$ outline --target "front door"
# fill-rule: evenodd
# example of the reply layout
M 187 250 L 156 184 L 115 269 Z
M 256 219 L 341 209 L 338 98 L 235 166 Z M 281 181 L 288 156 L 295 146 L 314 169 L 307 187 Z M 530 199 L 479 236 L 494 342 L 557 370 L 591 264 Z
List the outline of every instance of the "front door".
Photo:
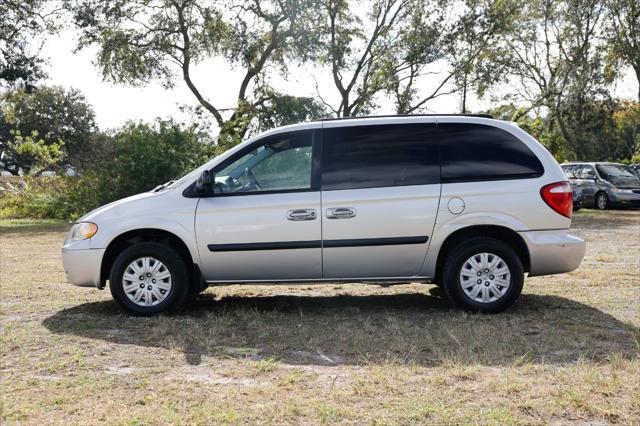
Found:
M 577 180 L 578 186 L 582 189 L 584 198 L 589 204 L 593 204 L 595 201 L 595 195 L 598 191 L 598 187 L 596 181 L 596 175 L 593 166 L 587 164 L 580 167 L 577 172 L 579 179 Z
M 320 192 L 314 174 L 313 160 L 315 131 L 299 131 L 279 134 L 262 139 L 236 154 L 214 169 L 215 179 L 215 190 L 213 196 L 200 199 L 196 210 L 195 227 L 203 276 L 208 282 L 223 281 L 283 281 L 301 279 L 318 279 L 322 277 L 321 249 Z
M 440 174 L 436 141 L 430 141 L 428 135 L 435 125 L 431 123 L 374 125 L 341 127 L 339 122 L 325 122 L 323 131 L 322 154 L 322 190 L 323 274 L 324 278 L 347 279 L 370 278 L 405 278 L 415 276 L 421 270 L 434 226 L 440 195 Z

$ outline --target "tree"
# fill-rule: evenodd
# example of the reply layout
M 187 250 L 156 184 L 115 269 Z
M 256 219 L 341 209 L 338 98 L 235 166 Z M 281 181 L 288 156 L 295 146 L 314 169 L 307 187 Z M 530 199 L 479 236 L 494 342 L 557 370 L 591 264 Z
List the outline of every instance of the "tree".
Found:
M 614 139 L 617 143 L 615 159 L 626 159 L 631 160 L 635 155 L 640 154 L 640 103 L 624 100 L 616 104 L 613 114 L 613 119 L 615 127 L 615 134 Z
M 526 103 L 525 114 L 533 110 L 540 114 L 542 109 L 549 111 L 548 132 L 552 134 L 557 127 L 573 158 L 584 159 L 587 152 L 586 144 L 590 143 L 585 133 L 573 132 L 588 125 L 594 111 L 590 109 L 592 105 L 606 101 L 607 93 L 600 42 L 603 7 L 600 0 L 567 0 L 562 2 L 551 0 L 533 0 L 520 5 L 518 20 L 518 27 L 511 37 L 504 38 L 504 52 L 509 54 L 503 60 L 510 73 L 513 92 L 509 95 L 510 99 Z
M 70 165 L 81 171 L 91 165 L 99 154 L 101 147 L 101 140 L 97 133 L 94 111 L 79 91 L 72 89 L 66 90 L 61 87 L 39 87 L 30 91 L 23 89 L 14 89 L 0 95 L 0 158 L 4 169 L 16 175 L 21 170 L 26 174 L 33 172 L 40 172 L 52 168 L 56 165 Z M 46 165 L 37 159 L 46 158 L 46 152 L 55 153 L 56 161 L 45 161 Z
M 623 63 L 630 66 L 634 69 L 639 86 L 638 99 L 640 102 L 640 3 L 636 0 L 606 0 L 607 12 L 607 21 L 610 29 L 607 33 L 607 40 L 613 64 L 612 68 L 617 68 L 616 64 Z
M 481 97 L 493 85 L 502 81 L 507 70 L 501 60 L 505 53 L 498 43 L 501 38 L 510 37 L 513 32 L 518 30 L 517 18 L 520 3 L 516 0 L 465 0 L 462 13 L 444 44 L 450 58 L 450 70 L 448 76 L 453 77 L 455 91 L 461 93 L 461 102 L 460 113 L 468 113 L 467 102 L 469 92 L 474 89 Z
M 2 142 L 2 153 L 0 156 L 4 158 L 0 160 L 4 169 L 15 175 L 22 171 L 26 174 L 33 174 L 37 175 L 42 172 L 53 167 L 61 161 L 63 157 L 62 149 L 64 145 L 63 141 L 59 140 L 50 143 L 46 143 L 44 139 L 40 138 L 38 132 L 34 131 L 30 134 L 22 135 L 20 131 L 12 131 L 7 139 Z M 5 152 L 10 152 L 13 157 L 21 160 L 23 166 L 18 166 L 16 162 L 12 161 L 10 157 L 4 157 Z
M 277 127 L 301 122 L 307 120 L 321 119 L 329 116 L 329 113 L 321 102 L 311 97 L 299 97 L 283 95 L 277 95 L 268 103 L 267 103 L 258 116 L 257 130 L 261 131 Z
M 386 50 L 383 59 L 383 68 L 384 78 L 388 80 L 387 90 L 394 98 L 397 114 L 408 114 L 418 111 L 423 108 L 428 101 L 452 92 L 442 90 L 450 79 L 451 75 L 445 76 L 436 83 L 434 88 L 425 95 L 418 87 L 423 77 L 432 78 L 434 73 L 427 70 L 428 66 L 438 61 L 446 61 L 446 54 L 443 41 L 447 33 L 446 25 L 442 23 L 449 9 L 446 5 L 439 2 L 430 3 L 414 2 L 409 5 L 409 15 L 407 21 L 400 29 L 398 35 Z
M 548 133 L 546 122 L 547 118 L 540 116 L 534 116 L 523 107 L 519 107 L 513 104 L 503 104 L 492 108 L 486 112 L 491 115 L 496 119 L 516 122 L 518 126 L 531 135 L 548 148 L 553 155 L 558 156 L 561 154 L 557 145 L 555 144 L 554 135 Z
M 142 0 L 126 2 L 114 2 L 107 0 L 76 0 L 67 5 L 74 13 L 76 23 L 81 30 L 80 48 L 92 45 L 99 46 L 97 63 L 105 79 L 118 83 L 143 84 L 157 78 L 167 86 L 173 86 L 177 78 L 181 78 L 201 106 L 214 117 L 220 129 L 219 144 L 227 148 L 239 142 L 266 104 L 274 99 L 274 93 L 268 85 L 268 69 L 273 66 L 285 71 L 290 58 L 305 58 L 307 47 L 312 41 L 310 25 L 313 21 L 315 0 L 229 0 L 226 10 L 219 9 L 220 3 L 203 0 L 168 0 L 161 2 Z M 192 65 L 214 56 L 222 56 L 233 66 L 242 70 L 242 79 L 237 90 L 236 104 L 231 108 L 231 114 L 211 97 L 205 94 L 200 85 L 192 78 Z
M 40 56 L 41 46 L 34 46 L 34 40 L 38 40 L 42 33 L 52 32 L 57 28 L 56 20 L 58 13 L 55 3 L 44 0 L 0 0 L 0 85 L 8 85 L 21 84 L 28 88 L 32 88 L 36 82 L 44 76 L 42 68 L 43 60 Z
M 339 104 L 335 107 L 323 99 L 323 103 L 338 117 L 348 117 L 368 113 L 374 106 L 374 97 L 388 87 L 388 80 L 385 76 L 382 67 L 383 63 L 382 59 L 390 45 L 399 35 L 399 29 L 405 24 L 411 0 L 375 0 L 370 3 L 370 9 L 364 13 L 364 19 L 353 4 L 345 0 L 323 0 L 321 14 L 323 21 L 321 25 L 323 37 L 318 44 L 321 53 L 318 58 L 321 64 L 328 66 L 339 98 Z M 357 4 L 361 9 L 363 4 Z
M 109 156 L 85 174 L 75 196 L 80 197 L 79 201 L 72 200 L 72 203 L 84 206 L 87 210 L 127 196 L 151 190 L 157 186 L 170 180 L 178 178 L 205 162 L 217 153 L 217 149 L 208 136 L 193 126 L 185 126 L 170 120 L 158 120 L 153 124 L 129 122 L 112 135 L 112 142 L 109 146 Z

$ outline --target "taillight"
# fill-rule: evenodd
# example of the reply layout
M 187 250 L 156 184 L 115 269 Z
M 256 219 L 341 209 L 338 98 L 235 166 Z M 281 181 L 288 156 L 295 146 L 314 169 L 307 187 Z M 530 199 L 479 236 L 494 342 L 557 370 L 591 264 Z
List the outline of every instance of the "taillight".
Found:
M 572 189 L 571 185 L 567 181 L 563 182 L 558 182 L 547 185 L 541 188 L 540 193 L 543 200 L 556 212 L 568 218 L 572 217 L 573 202 Z

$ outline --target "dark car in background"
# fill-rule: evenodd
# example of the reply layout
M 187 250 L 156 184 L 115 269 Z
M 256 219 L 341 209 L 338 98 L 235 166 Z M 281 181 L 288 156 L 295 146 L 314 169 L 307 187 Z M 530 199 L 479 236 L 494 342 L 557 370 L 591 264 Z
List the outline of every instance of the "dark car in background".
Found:
M 581 209 L 583 206 L 583 194 L 582 189 L 572 184 L 572 189 L 573 207 L 573 211 L 577 211 Z
M 562 167 L 565 174 L 569 180 L 572 188 L 573 211 L 579 211 L 583 206 L 583 192 L 581 188 L 577 184 L 573 178 L 573 175 L 569 168 Z
M 564 163 L 561 166 L 573 186 L 579 187 L 583 193 L 583 201 L 586 206 L 592 206 L 601 210 L 605 210 L 613 206 L 629 205 L 634 206 L 640 206 L 640 179 L 629 166 L 617 163 L 595 162 L 576 163 Z

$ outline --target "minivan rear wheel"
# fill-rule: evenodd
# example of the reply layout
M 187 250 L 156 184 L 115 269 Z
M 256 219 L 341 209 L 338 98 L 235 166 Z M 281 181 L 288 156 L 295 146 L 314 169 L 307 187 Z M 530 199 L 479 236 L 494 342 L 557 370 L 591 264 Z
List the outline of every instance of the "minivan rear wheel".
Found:
M 524 280 L 524 268 L 518 255 L 508 244 L 496 239 L 485 237 L 477 237 L 463 242 L 453 249 L 445 262 L 443 272 L 443 280 L 445 292 L 452 301 L 463 308 L 474 312 L 493 313 L 502 312 L 514 303 L 521 293 Z
M 188 292 L 188 274 L 186 266 L 179 253 L 167 246 L 154 242 L 143 242 L 129 247 L 122 252 L 116 259 L 112 267 L 110 275 L 110 291 L 115 301 L 126 311 L 131 314 L 144 316 L 156 314 L 180 306 L 184 301 Z

